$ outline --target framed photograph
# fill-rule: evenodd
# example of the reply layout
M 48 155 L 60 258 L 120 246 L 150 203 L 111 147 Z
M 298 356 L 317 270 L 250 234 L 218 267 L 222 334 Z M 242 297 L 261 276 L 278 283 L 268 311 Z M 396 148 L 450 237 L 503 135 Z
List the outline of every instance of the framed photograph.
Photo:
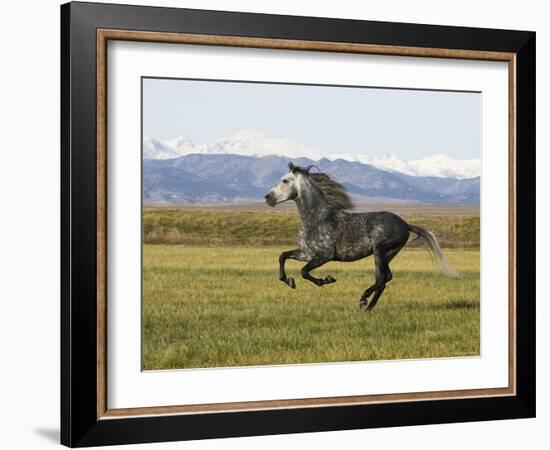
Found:
M 61 6 L 62 118 L 61 442 L 70 447 L 535 417 L 535 32 L 85 3 L 71 3 Z

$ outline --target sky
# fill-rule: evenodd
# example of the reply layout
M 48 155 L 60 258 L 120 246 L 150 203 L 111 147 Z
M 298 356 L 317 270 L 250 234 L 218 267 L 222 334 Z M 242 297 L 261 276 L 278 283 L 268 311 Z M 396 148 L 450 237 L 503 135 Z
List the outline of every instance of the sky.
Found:
M 356 87 L 296 85 L 264 83 L 143 78 L 143 135 L 163 140 L 187 135 L 195 144 L 205 144 L 234 134 L 245 129 L 257 131 L 269 137 L 293 139 L 307 146 L 315 147 L 329 154 L 356 153 L 380 156 L 392 153 L 403 159 L 412 160 L 442 153 L 458 159 L 475 159 L 480 157 L 481 141 L 481 94 L 473 92 L 456 92 Z

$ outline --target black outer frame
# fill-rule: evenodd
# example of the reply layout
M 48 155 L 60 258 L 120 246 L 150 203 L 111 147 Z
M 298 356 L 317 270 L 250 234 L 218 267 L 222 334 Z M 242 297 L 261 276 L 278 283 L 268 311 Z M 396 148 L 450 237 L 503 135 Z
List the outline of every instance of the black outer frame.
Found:
M 535 71 L 535 33 L 531 32 L 259 14 L 73 2 L 61 6 L 61 443 L 70 447 L 321 431 L 535 417 Z M 96 189 L 96 32 L 98 28 L 322 41 L 505 52 L 516 53 L 516 193 L 516 264 L 517 276 L 516 335 L 517 345 L 516 368 L 517 396 L 491 397 L 271 410 L 106 419 L 97 420 L 97 298 L 96 275 L 97 266 Z

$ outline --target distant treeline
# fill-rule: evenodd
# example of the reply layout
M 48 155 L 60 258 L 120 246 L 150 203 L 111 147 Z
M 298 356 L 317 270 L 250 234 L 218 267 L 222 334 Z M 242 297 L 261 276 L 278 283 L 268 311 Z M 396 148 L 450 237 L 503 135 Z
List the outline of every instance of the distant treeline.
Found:
M 295 245 L 299 219 L 295 213 L 251 211 L 225 211 L 178 208 L 145 208 L 143 214 L 143 239 L 145 244 L 159 244 L 221 246 L 243 245 L 252 246 L 268 246 L 272 245 L 289 246 Z M 435 234 L 442 247 L 478 249 L 480 241 L 480 224 L 479 215 L 409 215 L 404 217 L 407 222 L 427 228 Z M 418 247 L 423 245 L 419 242 L 410 242 L 409 247 Z

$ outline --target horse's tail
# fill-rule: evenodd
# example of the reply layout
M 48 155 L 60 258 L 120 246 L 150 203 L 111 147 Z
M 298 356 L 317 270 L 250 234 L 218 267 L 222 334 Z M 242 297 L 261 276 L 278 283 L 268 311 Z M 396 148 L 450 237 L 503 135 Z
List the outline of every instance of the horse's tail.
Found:
M 430 250 L 434 256 L 442 273 L 450 277 L 459 277 L 458 273 L 453 270 L 450 266 L 438 243 L 437 239 L 433 233 L 421 227 L 416 226 L 408 224 L 409 231 L 417 235 L 419 237 L 416 239 L 421 239 L 425 241 L 428 245 Z

